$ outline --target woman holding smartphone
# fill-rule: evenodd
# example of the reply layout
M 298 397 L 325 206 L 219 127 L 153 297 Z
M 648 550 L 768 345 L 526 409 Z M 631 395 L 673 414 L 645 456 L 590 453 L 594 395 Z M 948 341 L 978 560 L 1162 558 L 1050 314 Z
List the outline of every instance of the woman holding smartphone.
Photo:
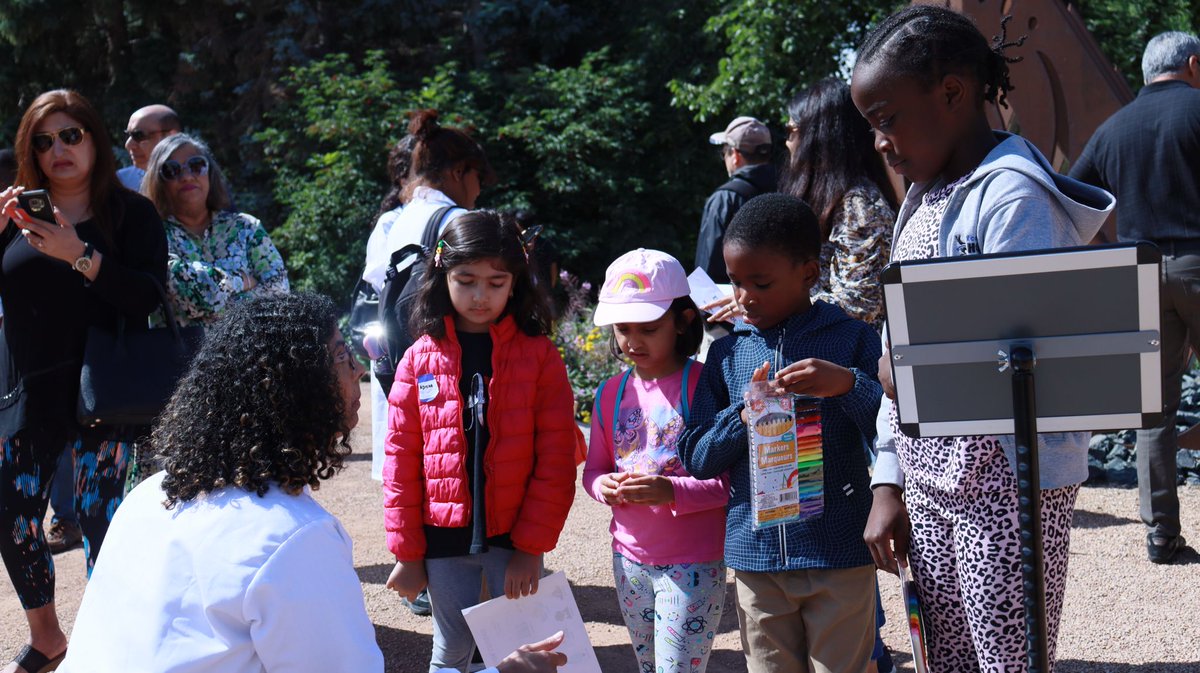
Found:
M 0 192 L 0 296 L 6 312 L 0 336 L 0 554 L 27 616 L 31 642 L 2 673 L 51 671 L 65 653 L 67 641 L 57 619 L 54 604 L 54 571 L 43 528 L 50 483 L 62 451 L 76 452 L 75 507 L 83 532 L 90 573 L 112 516 L 123 495 L 127 457 L 136 429 L 113 427 L 81 428 L 76 421 L 77 398 L 87 329 L 94 326 L 116 329 L 119 317 L 125 317 L 127 329 L 146 329 L 148 314 L 159 304 L 158 284 L 166 282 L 166 241 L 159 217 L 150 201 L 118 185 L 112 144 L 101 117 L 87 99 L 72 90 L 54 90 L 38 96 L 24 113 L 15 138 L 18 170 L 15 186 Z M 44 189 L 53 208 L 54 223 L 33 218 L 20 204 L 20 194 L 33 189 Z

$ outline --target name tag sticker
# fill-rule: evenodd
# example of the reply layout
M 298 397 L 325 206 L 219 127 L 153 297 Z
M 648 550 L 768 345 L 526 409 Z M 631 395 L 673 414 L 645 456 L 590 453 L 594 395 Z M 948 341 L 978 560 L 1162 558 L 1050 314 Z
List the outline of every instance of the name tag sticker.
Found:
M 439 392 L 439 388 L 437 382 L 432 374 L 423 374 L 418 377 L 418 384 L 419 402 L 426 403 L 433 401 L 437 396 Z

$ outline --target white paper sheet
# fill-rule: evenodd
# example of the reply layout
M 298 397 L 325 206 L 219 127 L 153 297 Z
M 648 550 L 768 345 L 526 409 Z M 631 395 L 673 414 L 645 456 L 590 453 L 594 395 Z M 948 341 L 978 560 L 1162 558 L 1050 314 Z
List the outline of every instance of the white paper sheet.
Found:
M 466 609 L 462 611 L 486 665 L 495 666 L 505 657 L 522 645 L 541 641 L 561 630 L 566 634 L 563 643 L 557 650 L 567 655 L 568 665 L 559 668 L 560 673 L 602 673 L 572 592 L 564 574 L 560 571 L 541 579 L 537 593 L 513 601 L 502 596 Z
M 719 285 L 715 283 L 703 268 L 697 267 L 687 278 L 689 286 L 689 295 L 699 308 L 732 294 L 732 285 Z

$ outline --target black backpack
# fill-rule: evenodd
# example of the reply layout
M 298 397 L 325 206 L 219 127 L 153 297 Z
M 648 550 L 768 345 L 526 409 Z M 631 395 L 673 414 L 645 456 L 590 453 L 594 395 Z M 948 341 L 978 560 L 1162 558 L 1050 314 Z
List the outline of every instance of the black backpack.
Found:
M 445 206 L 435 211 L 427 222 L 419 244 L 409 244 L 392 253 L 379 299 L 379 321 L 382 325 L 385 337 L 380 344 L 384 352 L 372 361 L 372 370 L 386 394 L 390 392 L 395 376 L 396 367 L 407 350 L 416 340 L 408 328 L 408 319 L 426 270 L 427 260 L 437 243 L 442 220 L 456 206 Z

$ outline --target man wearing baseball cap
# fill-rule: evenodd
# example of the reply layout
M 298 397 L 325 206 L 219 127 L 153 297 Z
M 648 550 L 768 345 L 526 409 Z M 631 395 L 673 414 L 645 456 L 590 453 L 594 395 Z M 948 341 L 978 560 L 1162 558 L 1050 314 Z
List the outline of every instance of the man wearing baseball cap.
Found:
M 753 117 L 741 116 L 731 121 L 724 131 L 712 134 L 709 139 L 710 143 L 719 146 L 729 180 L 718 188 L 706 201 L 697 245 L 696 266 L 703 268 L 716 283 L 729 283 L 722 252 L 722 246 L 725 230 L 735 214 L 747 200 L 762 193 L 773 192 L 777 190 L 777 173 L 771 162 L 772 142 L 770 131 L 763 123 Z

